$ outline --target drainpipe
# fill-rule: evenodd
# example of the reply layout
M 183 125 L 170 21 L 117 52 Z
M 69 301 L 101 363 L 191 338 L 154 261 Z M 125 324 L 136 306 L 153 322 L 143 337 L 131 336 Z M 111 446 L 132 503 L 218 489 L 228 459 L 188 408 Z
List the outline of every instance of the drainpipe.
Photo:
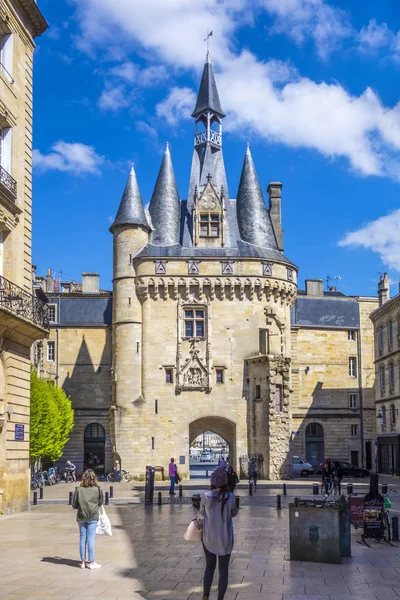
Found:
M 364 467 L 364 434 L 363 411 L 363 394 L 362 371 L 362 361 L 361 338 L 361 321 L 360 326 L 358 330 L 357 340 L 358 356 L 358 374 L 359 396 L 360 424 L 360 433 L 361 455 L 361 466 Z

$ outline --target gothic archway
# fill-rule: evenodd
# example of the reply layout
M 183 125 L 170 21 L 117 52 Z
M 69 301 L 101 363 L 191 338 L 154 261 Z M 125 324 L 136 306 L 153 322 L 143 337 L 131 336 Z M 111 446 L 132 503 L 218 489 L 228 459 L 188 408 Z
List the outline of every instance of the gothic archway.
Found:
M 200 435 L 205 432 L 210 431 L 217 434 L 223 438 L 229 446 L 230 452 L 230 463 L 237 471 L 238 465 L 237 466 L 236 443 L 236 423 L 223 417 L 211 415 L 197 419 L 189 424 L 189 445 Z

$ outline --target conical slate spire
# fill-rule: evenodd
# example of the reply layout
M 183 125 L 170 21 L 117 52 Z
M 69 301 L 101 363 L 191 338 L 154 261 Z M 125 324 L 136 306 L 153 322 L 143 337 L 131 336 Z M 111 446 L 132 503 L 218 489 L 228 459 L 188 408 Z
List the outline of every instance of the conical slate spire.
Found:
M 146 218 L 134 167 L 133 165 L 122 197 L 116 217 L 110 228 L 111 232 L 115 226 L 128 225 L 139 225 L 150 228 Z
M 221 118 L 226 116 L 222 109 L 216 84 L 212 65 L 209 58 L 209 53 L 207 53 L 207 58 L 204 67 L 196 104 L 195 108 L 192 114 L 192 117 L 196 118 L 201 114 L 208 111 L 216 114 Z
M 239 229 L 242 240 L 257 246 L 267 248 L 278 249 L 270 217 L 265 204 L 262 192 L 249 147 L 247 147 L 245 158 L 240 181 L 236 204 Z
M 174 173 L 170 152 L 167 144 L 166 149 L 149 207 L 149 211 L 151 218 L 153 229 L 150 240 L 153 245 L 168 246 L 179 244 L 180 236 L 180 200 Z

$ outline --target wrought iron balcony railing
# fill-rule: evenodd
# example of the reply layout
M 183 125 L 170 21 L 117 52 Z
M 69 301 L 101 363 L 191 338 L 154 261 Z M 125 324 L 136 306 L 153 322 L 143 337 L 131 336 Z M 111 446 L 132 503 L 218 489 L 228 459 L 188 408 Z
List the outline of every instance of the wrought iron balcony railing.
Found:
M 205 130 L 195 134 L 195 138 L 194 140 L 195 146 L 199 145 L 203 143 L 210 142 L 222 147 L 222 134 L 211 129 L 210 128 L 209 133 Z
M 17 183 L 7 171 L 0 165 L 0 183 L 2 183 L 16 198 L 17 194 Z
M 0 276 L 0 307 L 8 310 L 18 316 L 26 319 L 38 326 L 47 329 L 48 325 L 47 307 L 45 303 L 4 277 Z

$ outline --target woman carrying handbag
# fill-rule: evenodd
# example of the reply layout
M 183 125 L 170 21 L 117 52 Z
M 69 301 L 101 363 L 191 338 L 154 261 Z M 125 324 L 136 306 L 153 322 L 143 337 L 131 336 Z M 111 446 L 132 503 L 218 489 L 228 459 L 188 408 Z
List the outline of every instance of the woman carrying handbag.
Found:
M 95 536 L 99 518 L 100 508 L 104 503 L 104 499 L 103 490 L 99 487 L 97 477 L 93 470 L 87 469 L 83 474 L 80 487 L 76 488 L 74 493 L 72 505 L 77 511 L 77 520 L 80 532 L 80 542 L 81 568 L 97 569 L 101 567 L 95 560 L 94 552 L 95 540 Z M 88 560 L 86 560 L 86 547 L 88 550 Z
M 203 494 L 200 505 L 199 516 L 203 517 L 203 531 L 202 540 L 206 561 L 203 585 L 203 600 L 208 600 L 218 557 L 219 576 L 218 591 L 218 600 L 223 600 L 228 586 L 228 574 L 230 558 L 233 547 L 234 539 L 232 517 L 236 516 L 238 512 L 234 495 L 228 491 L 228 483 L 226 470 L 222 467 L 218 467 L 211 475 L 211 489 Z

